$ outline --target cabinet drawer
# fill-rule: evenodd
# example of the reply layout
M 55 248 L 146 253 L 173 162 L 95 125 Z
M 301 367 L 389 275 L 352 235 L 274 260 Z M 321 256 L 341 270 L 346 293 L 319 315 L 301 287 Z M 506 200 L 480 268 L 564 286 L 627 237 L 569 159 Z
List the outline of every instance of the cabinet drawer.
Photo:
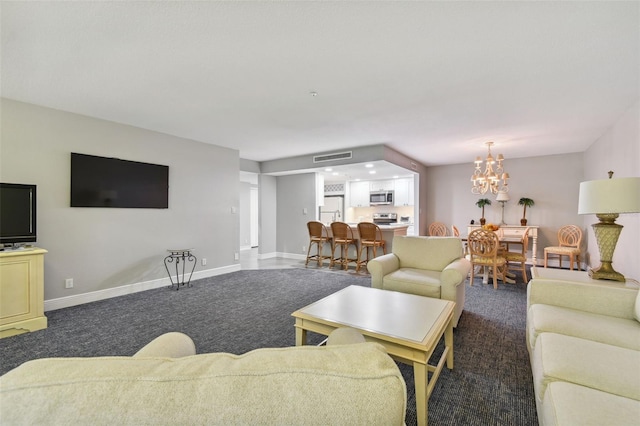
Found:
M 503 235 L 506 237 L 521 237 L 524 235 L 525 231 L 524 229 L 515 229 L 503 228 Z

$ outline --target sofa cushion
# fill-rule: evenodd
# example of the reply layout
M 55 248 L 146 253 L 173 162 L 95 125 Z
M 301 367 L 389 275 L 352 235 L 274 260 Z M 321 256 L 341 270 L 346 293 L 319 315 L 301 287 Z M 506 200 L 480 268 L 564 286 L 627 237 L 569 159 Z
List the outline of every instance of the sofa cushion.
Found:
M 461 240 L 456 237 L 435 237 L 413 236 L 395 236 L 393 242 L 392 251 L 400 260 L 400 268 L 407 268 L 424 269 L 436 271 L 441 271 L 452 262 L 457 259 L 463 257 L 463 250 Z
M 409 268 L 401 268 L 383 277 L 383 289 L 418 295 L 427 297 L 440 298 L 441 294 L 441 284 L 440 280 L 441 272 Z
M 0 394 L 3 424 L 155 424 L 208 424 L 356 424 L 399 425 L 403 423 L 406 407 L 406 386 L 397 366 L 381 345 L 373 343 L 323 347 L 302 347 L 256 350 L 239 356 L 223 353 L 197 355 L 180 358 L 138 358 L 122 357 L 43 359 L 28 362 L 0 377 Z
M 562 307 L 539 304 L 530 306 L 527 319 L 530 347 L 535 346 L 535 342 L 538 335 L 545 332 L 550 332 L 577 337 L 640 351 L 640 322 L 633 320 L 596 314 Z
M 552 382 L 563 381 L 592 388 L 623 397 L 640 400 L 640 389 L 638 385 L 640 377 L 640 351 L 633 350 L 554 333 L 542 333 L 537 339 L 533 352 L 532 363 L 537 404 L 544 400 L 546 387 Z
M 640 417 L 640 401 L 622 397 L 590 388 L 565 382 L 551 382 L 545 393 L 544 402 L 539 413 L 540 425 L 551 426 L 573 425 L 590 426 L 625 426 L 637 424 Z

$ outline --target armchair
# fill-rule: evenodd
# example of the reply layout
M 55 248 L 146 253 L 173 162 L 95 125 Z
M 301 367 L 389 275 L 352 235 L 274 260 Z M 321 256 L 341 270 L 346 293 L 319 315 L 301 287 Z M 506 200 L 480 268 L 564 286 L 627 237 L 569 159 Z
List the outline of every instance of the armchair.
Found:
M 394 236 L 392 247 L 392 252 L 369 261 L 367 267 L 371 275 L 372 287 L 453 301 L 456 303 L 453 321 L 455 328 L 464 307 L 465 295 L 465 287 L 464 282 L 471 268 L 470 262 L 464 258 L 463 247 L 460 238 L 450 237 Z

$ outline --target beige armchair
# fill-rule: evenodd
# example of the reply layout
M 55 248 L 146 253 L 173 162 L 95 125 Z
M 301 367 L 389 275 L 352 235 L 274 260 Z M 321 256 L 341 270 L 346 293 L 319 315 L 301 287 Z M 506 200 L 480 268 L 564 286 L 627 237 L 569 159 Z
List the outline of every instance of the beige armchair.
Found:
M 460 238 L 448 237 L 398 236 L 393 238 L 392 252 L 369 261 L 367 267 L 371 275 L 372 287 L 453 301 L 456 303 L 453 321 L 455 327 L 464 308 L 465 296 L 465 287 L 464 282 L 471 268 L 470 262 L 464 258 L 463 247 Z

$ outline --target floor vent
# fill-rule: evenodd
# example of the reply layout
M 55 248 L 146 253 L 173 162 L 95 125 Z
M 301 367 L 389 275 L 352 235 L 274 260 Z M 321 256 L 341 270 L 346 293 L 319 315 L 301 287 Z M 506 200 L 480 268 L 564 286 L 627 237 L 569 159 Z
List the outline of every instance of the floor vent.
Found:
M 331 161 L 347 159 L 351 159 L 352 157 L 352 151 L 348 151 L 350 152 L 344 152 L 322 155 L 314 156 L 313 158 L 313 162 L 315 163 Z

